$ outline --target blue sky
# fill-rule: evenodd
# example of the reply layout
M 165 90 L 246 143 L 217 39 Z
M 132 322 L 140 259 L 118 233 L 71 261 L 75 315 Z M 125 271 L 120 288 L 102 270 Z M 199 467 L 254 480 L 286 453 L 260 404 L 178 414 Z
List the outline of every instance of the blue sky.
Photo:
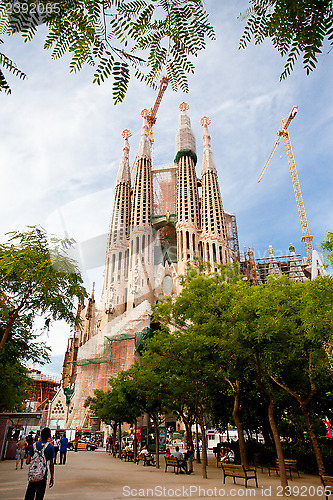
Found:
M 257 179 L 277 137 L 276 133 L 294 105 L 298 106 L 298 114 L 291 124 L 289 130 L 310 230 L 315 249 L 333 226 L 332 199 L 333 176 L 332 169 L 333 106 L 332 101 L 333 53 L 326 51 L 318 57 L 318 67 L 310 76 L 306 76 L 300 60 L 290 78 L 280 83 L 279 77 L 285 63 L 268 40 L 260 46 L 251 45 L 245 50 L 238 50 L 238 44 L 245 24 L 236 18 L 248 8 L 246 0 L 230 2 L 207 0 L 206 6 L 216 31 L 217 41 L 208 43 L 207 48 L 195 61 L 196 73 L 190 77 L 190 94 L 174 93 L 168 88 L 161 103 L 155 127 L 155 165 L 173 162 L 175 136 L 178 123 L 179 105 L 184 100 L 190 104 L 189 114 L 197 140 L 198 167 L 196 172 L 200 177 L 202 146 L 202 128 L 199 120 L 205 115 L 211 117 L 210 134 L 225 209 L 237 214 L 240 248 L 252 246 L 257 257 L 267 256 L 268 245 L 272 245 L 278 255 L 286 254 L 292 241 L 298 253 L 305 254 L 298 215 L 285 150 L 282 142 L 261 182 L 257 185 Z M 66 231 L 79 243 L 96 238 L 96 256 L 89 262 L 81 263 L 88 291 L 96 280 L 98 302 L 102 284 L 103 238 L 107 230 L 112 209 L 114 186 L 123 144 L 122 132 L 126 127 L 132 131 L 130 159 L 133 163 L 139 142 L 141 125 L 140 111 L 155 104 L 156 92 L 137 82 L 132 82 L 124 103 L 114 106 L 110 81 L 99 87 L 92 84 L 93 69 L 87 67 L 78 75 L 69 74 L 67 57 L 52 62 L 49 52 L 42 50 L 43 30 L 31 44 L 25 44 L 15 35 L 1 47 L 29 76 L 27 82 L 11 78 L 12 96 L 0 95 L 0 153 L 2 184 L 0 231 L 1 239 L 6 231 L 23 229 L 25 225 L 40 224 L 51 232 L 60 234 Z M 58 324 L 51 331 L 48 339 L 54 353 L 53 364 L 44 370 L 58 374 L 70 331 L 66 325 Z

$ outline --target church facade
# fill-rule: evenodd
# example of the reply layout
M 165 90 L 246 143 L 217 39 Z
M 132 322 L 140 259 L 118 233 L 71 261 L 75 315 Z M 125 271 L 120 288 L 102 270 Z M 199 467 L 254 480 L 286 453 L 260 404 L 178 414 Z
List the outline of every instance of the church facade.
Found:
M 82 319 L 82 326 L 75 331 L 69 340 L 63 366 L 62 388 L 54 399 L 50 411 L 50 424 L 56 426 L 60 419 L 64 428 L 78 429 L 90 426 L 91 422 L 89 412 L 84 406 L 86 398 L 93 395 L 94 389 L 109 389 L 108 380 L 122 370 L 128 369 L 139 356 L 140 347 L 144 339 L 151 335 L 156 327 L 152 317 L 151 305 L 169 296 L 176 296 L 180 291 L 179 276 L 185 273 L 187 264 L 198 258 L 210 263 L 213 270 L 219 266 L 239 259 L 238 235 L 235 216 L 224 211 L 208 127 L 210 120 L 206 117 L 202 118 L 203 134 L 203 149 L 201 169 L 201 177 L 197 177 L 197 160 L 196 141 L 188 114 L 189 106 L 184 102 L 180 106 L 179 126 L 176 135 L 175 159 L 168 165 L 153 167 L 148 132 L 147 109 L 142 112 L 143 121 L 140 144 L 136 155 L 134 180 L 132 185 L 129 158 L 129 139 L 131 135 L 128 130 L 123 130 L 124 144 L 115 189 L 114 202 L 108 234 L 103 288 L 100 304 L 97 309 L 93 290 L 87 305 L 79 305 L 78 312 Z M 60 418 L 55 411 L 61 412 Z

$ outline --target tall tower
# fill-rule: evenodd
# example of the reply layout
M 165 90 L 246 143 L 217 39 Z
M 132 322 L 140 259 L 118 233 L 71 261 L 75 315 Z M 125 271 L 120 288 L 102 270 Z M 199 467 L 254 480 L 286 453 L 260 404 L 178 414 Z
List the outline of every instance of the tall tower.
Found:
M 129 307 L 135 307 L 140 304 L 143 300 L 148 299 L 151 304 L 154 300 L 153 285 L 154 280 L 153 255 L 153 236 L 150 221 L 150 217 L 153 213 L 153 201 L 152 168 L 150 148 L 150 144 L 148 138 L 148 124 L 147 120 L 148 110 L 144 109 L 141 114 L 143 118 L 143 122 L 140 142 L 136 160 L 136 168 L 132 200 L 130 226 L 130 239 L 129 258 L 130 262 L 129 285 Z
M 179 106 L 181 111 L 178 130 L 176 136 L 176 153 L 175 162 L 178 166 L 177 195 L 177 243 L 178 273 L 183 274 L 186 267 L 186 262 L 191 262 L 198 253 L 200 222 L 199 205 L 198 182 L 195 169 L 197 158 L 195 137 L 192 131 L 190 120 L 186 113 L 189 108 L 188 103 L 183 103 Z
M 228 247 L 223 207 L 216 168 L 211 147 L 211 139 L 208 130 L 208 126 L 211 120 L 205 116 L 201 120 L 200 124 L 204 127 L 203 138 L 202 182 L 201 224 L 202 232 L 200 246 L 200 254 L 205 262 L 209 262 L 212 269 L 216 268 L 218 264 L 225 264 L 230 260 Z
M 103 326 L 114 317 L 124 312 L 127 308 L 127 299 L 129 263 L 129 255 L 128 244 L 130 220 L 131 196 L 131 182 L 129 160 L 129 144 L 128 139 L 131 135 L 130 131 L 126 129 L 121 133 L 124 138 L 123 151 L 116 182 L 113 210 L 110 222 L 107 245 L 105 270 L 101 304 L 102 316 L 101 326 Z

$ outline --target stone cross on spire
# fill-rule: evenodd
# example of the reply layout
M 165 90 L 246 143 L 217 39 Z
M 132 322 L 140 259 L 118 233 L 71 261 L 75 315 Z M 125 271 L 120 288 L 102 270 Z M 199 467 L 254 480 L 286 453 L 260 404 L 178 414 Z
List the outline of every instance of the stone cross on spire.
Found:
M 184 112 L 188 110 L 189 108 L 189 107 L 188 103 L 183 102 L 183 103 L 180 104 L 179 109 Z

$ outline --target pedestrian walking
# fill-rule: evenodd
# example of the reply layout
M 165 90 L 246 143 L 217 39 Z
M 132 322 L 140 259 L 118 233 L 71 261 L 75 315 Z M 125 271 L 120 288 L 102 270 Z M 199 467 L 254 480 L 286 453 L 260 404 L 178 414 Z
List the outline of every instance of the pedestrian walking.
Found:
M 26 462 L 29 466 L 28 481 L 28 485 L 25 496 L 25 500 L 43 500 L 45 493 L 47 482 L 47 462 L 49 462 L 50 478 L 49 486 L 52 487 L 54 483 L 54 446 L 48 441 L 51 437 L 51 432 L 49 428 L 44 428 L 41 432 L 41 440 L 38 442 L 34 442 L 28 453 L 28 456 Z
M 57 437 L 55 437 L 53 445 L 54 445 L 54 451 L 55 455 L 54 460 L 54 464 L 57 465 L 57 455 L 59 451 L 60 441 L 61 440 Z
M 20 440 L 18 441 L 17 446 L 17 451 L 16 466 L 16 470 L 18 469 L 18 465 L 21 460 L 21 469 L 23 469 L 23 463 L 25 455 L 25 449 L 27 445 L 26 439 L 22 436 Z
M 78 451 L 78 449 L 79 435 L 77 435 L 74 440 L 75 453 L 76 452 Z
M 65 433 L 63 436 L 60 440 L 60 466 L 61 464 L 65 465 L 66 461 L 67 452 L 68 440 Z

